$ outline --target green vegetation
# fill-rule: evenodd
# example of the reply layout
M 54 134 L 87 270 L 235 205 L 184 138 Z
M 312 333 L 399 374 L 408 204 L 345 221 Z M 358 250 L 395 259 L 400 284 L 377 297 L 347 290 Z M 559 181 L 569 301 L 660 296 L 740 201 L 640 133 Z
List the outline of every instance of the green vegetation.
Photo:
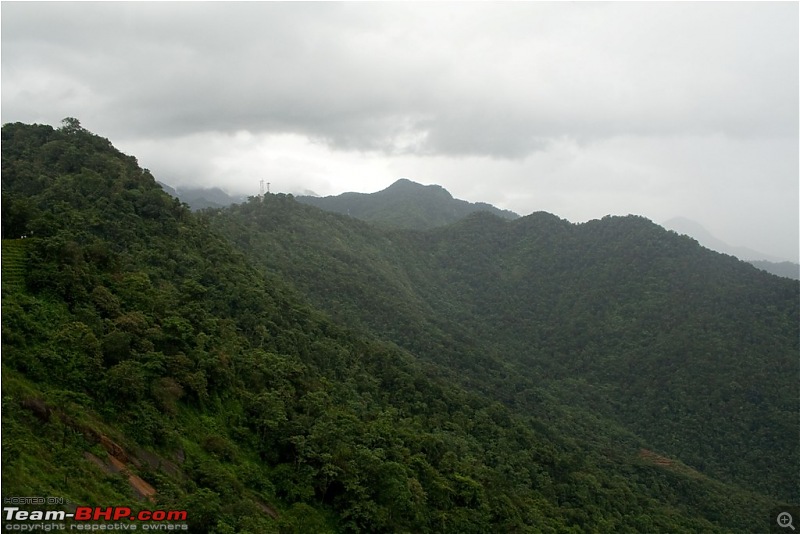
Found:
M 30 242 L 23 239 L 2 239 L 2 246 L 2 281 L 3 285 L 8 287 L 11 291 L 23 288 L 25 281 L 24 271 L 25 273 L 26 245 Z
M 703 249 L 692 240 L 667 231 L 641 217 L 611 217 L 577 226 L 542 212 L 510 222 L 480 212 L 452 226 L 425 232 L 381 231 L 334 215 L 318 213 L 275 196 L 262 202 L 239 206 L 213 217 L 214 224 L 255 260 L 295 283 L 316 304 L 341 321 L 395 343 L 425 359 L 458 371 L 453 377 L 526 414 L 534 408 L 516 394 L 536 388 L 546 390 L 564 403 L 616 423 L 658 449 L 718 478 L 786 500 L 798 500 L 796 471 L 785 467 L 800 465 L 797 437 L 798 283 L 762 273 L 744 262 Z
M 709 252 L 640 218 L 613 218 L 577 226 L 543 213 L 509 222 L 482 212 L 451 226 L 423 232 L 382 229 L 272 194 L 229 209 L 195 213 L 163 192 L 148 171 L 72 120 L 61 128 L 7 123 L 2 129 L 2 287 L 3 495 L 56 495 L 87 505 L 187 509 L 192 532 L 750 532 L 764 530 L 770 507 L 797 499 L 796 395 L 799 285 Z

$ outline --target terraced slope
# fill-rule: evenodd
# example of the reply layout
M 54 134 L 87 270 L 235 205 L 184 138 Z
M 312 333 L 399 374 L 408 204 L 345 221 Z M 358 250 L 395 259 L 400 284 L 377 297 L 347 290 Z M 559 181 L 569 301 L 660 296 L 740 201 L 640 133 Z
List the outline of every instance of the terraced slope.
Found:
M 3 289 L 14 291 L 22 290 L 24 287 L 24 278 L 28 239 L 2 239 L 2 267 L 1 276 Z

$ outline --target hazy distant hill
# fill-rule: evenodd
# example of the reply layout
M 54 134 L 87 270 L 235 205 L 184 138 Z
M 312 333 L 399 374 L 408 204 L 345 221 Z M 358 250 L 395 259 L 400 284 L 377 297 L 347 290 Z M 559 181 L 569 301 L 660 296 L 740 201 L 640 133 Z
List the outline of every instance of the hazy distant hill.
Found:
M 174 188 L 158 181 L 164 191 L 189 205 L 192 210 L 197 210 L 207 208 L 218 208 L 228 206 L 232 204 L 244 202 L 247 196 L 242 195 L 234 196 L 230 195 L 218 187 L 210 188 L 186 187 L 178 188 Z
M 691 237 L 698 241 L 703 246 L 725 254 L 732 255 L 745 261 L 756 260 L 764 260 L 772 262 L 779 262 L 783 260 L 746 247 L 737 246 L 733 246 L 719 239 L 713 235 L 705 228 L 700 224 L 693 220 L 682 217 L 675 217 L 661 224 L 666 228 Z
M 370 194 L 349 192 L 336 196 L 321 197 L 303 196 L 296 197 L 299 202 L 312 205 L 328 211 L 344 214 L 363 220 L 399 228 L 414 229 L 427 229 L 452 223 L 478 211 L 486 211 L 510 220 L 517 219 L 519 215 L 507 210 L 502 210 L 486 203 L 472 203 L 455 198 L 445 189 L 438 185 L 424 185 L 405 179 L 400 179 L 384 190 Z
M 752 264 L 760 269 L 775 275 L 797 280 L 800 279 L 800 264 L 786 261 L 746 247 L 733 246 L 717 238 L 701 225 L 695 221 L 681 217 L 676 217 L 663 223 L 663 227 L 689 236 L 696 240 L 703 246 L 712 250 L 737 257 Z
M 781 262 L 777 263 L 764 260 L 762 261 L 752 260 L 748 262 L 760 269 L 775 275 L 796 280 L 800 280 L 800 264 L 789 262 Z

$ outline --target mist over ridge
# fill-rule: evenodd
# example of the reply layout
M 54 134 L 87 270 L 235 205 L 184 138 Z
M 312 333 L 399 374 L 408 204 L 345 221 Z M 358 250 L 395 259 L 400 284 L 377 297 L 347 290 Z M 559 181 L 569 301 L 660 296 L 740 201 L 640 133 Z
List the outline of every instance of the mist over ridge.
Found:
M 424 229 L 452 223 L 476 211 L 487 211 L 511 220 L 521 216 L 511 211 L 499 209 L 485 202 L 469 202 L 454 198 L 447 189 L 437 184 L 423 185 L 407 178 L 400 178 L 385 189 L 372 193 L 348 192 L 333 196 L 322 197 L 310 191 L 294 196 L 298 201 L 330 211 L 392 227 Z M 793 262 L 746 247 L 731 245 L 715 237 L 699 223 L 684 217 L 673 217 L 660 224 L 666 228 L 691 237 L 709 249 L 736 257 L 777 275 L 797 279 L 800 275 L 794 272 L 800 268 L 797 262 Z M 165 191 L 187 203 L 194 209 L 213 207 L 222 207 L 247 200 L 244 195 L 232 196 L 217 188 L 195 188 L 185 187 L 178 191 L 165 184 L 161 184 Z

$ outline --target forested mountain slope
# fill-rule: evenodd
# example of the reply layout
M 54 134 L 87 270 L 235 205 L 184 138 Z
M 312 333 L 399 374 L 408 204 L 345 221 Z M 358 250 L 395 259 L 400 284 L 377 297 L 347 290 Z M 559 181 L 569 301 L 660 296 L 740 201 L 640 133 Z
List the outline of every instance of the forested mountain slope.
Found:
M 497 218 L 475 219 L 430 233 L 384 231 L 274 195 L 231 211 L 208 211 L 198 215 L 164 193 L 149 173 L 101 139 L 67 120 L 63 128 L 9 123 L 2 128 L 2 381 L 2 479 L 4 494 L 61 496 L 74 504 L 187 510 L 191 532 L 753 532 L 763 528 L 770 509 L 792 495 L 783 487 L 772 493 L 708 469 L 648 449 L 658 443 L 635 431 L 609 393 L 608 408 L 590 406 L 617 376 L 589 389 L 579 387 L 602 372 L 567 352 L 577 340 L 563 340 L 543 309 L 559 302 L 558 292 L 534 285 L 521 290 L 517 281 L 562 265 L 530 262 L 573 227 L 547 215 L 541 244 L 526 238 L 536 217 L 511 226 Z M 742 325 L 744 336 L 777 335 L 762 360 L 783 362 L 781 332 L 796 329 L 780 296 L 797 288 L 759 279 L 765 288 L 739 288 L 758 312 L 759 332 Z M 763 408 L 764 428 L 778 443 L 784 431 L 772 422 L 783 399 L 756 376 L 752 403 Z M 492 287 L 517 287 L 518 305 L 503 311 L 484 299 Z M 651 324 L 622 298 L 612 310 L 623 319 L 622 332 Z M 495 346 L 506 333 L 492 328 L 520 312 L 519 339 Z M 515 228 L 486 252 L 475 238 L 502 228 Z M 498 257 L 529 261 L 518 270 L 495 265 Z M 776 442 L 772 461 L 793 459 Z M 609 359 L 602 344 L 586 354 Z M 530 310 L 523 301 L 541 294 L 541 301 Z M 564 333 L 582 326 L 578 313 Z M 547 328 L 532 327 L 540 312 Z M 771 364 L 765 365 L 764 378 L 774 378 Z M 741 282 L 736 266 L 728 276 Z M 742 320 L 754 318 L 725 310 Z
M 359 219 L 394 228 L 427 229 L 452 223 L 462 219 L 472 213 L 483 211 L 508 219 L 518 218 L 517 214 L 507 210 L 502 210 L 486 203 L 472 203 L 455 198 L 443 187 L 436 185 L 422 185 L 407 179 L 400 179 L 384 190 L 369 194 L 351 192 L 329 197 L 300 196 L 296 197 L 299 202 L 315 206 L 324 210 L 347 215 Z
M 267 198 L 264 203 L 246 204 L 215 216 L 214 223 L 255 260 L 289 277 L 320 306 L 349 324 L 356 325 L 465 375 L 464 381 L 524 412 L 530 407 L 519 393 L 535 385 L 574 407 L 612 420 L 657 448 L 712 476 L 786 500 L 798 499 L 797 470 L 798 283 L 764 273 L 743 262 L 702 248 L 698 244 L 639 217 L 612 217 L 576 225 L 541 212 L 509 222 L 482 212 L 454 225 L 425 232 L 384 231 L 310 210 L 282 199 Z

